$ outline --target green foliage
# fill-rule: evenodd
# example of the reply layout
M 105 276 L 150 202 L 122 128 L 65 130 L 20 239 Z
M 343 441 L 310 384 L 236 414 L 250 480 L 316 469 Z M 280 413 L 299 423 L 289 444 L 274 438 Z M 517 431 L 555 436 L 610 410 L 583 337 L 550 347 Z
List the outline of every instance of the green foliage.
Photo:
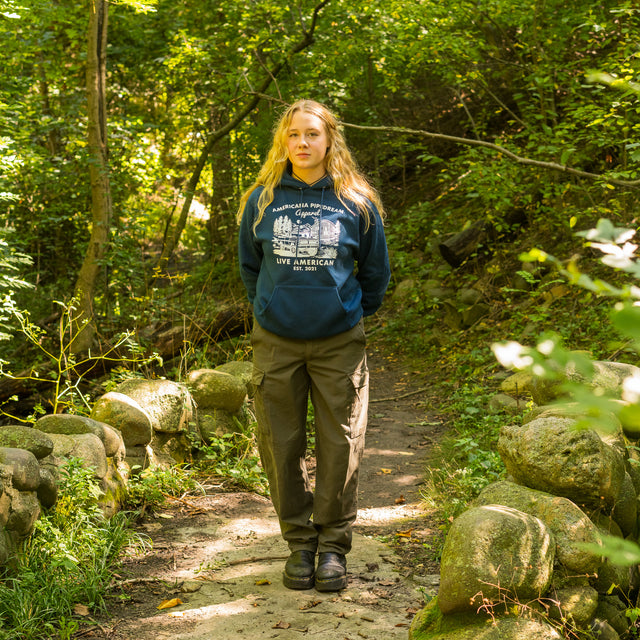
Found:
M 80 460 L 72 459 L 61 469 L 59 496 L 56 505 L 36 522 L 35 531 L 15 557 L 10 572 L 0 583 L 0 635 L 8 640 L 43 640 L 53 638 L 68 639 L 77 629 L 77 623 L 73 619 L 74 605 L 81 604 L 96 612 L 104 609 L 104 598 L 109 587 L 121 552 L 126 548 L 142 547 L 144 540 L 130 528 L 129 515 L 123 512 L 110 519 L 105 519 L 98 503 L 100 492 L 92 470 L 84 468 Z
M 424 502 L 436 511 L 446 528 L 454 518 L 467 508 L 468 504 L 487 485 L 500 479 L 504 474 L 504 466 L 496 448 L 500 427 L 506 419 L 513 420 L 513 416 L 500 413 L 490 414 L 486 412 L 490 390 L 476 384 L 469 384 L 450 391 L 449 401 L 438 409 L 446 411 L 452 425 L 452 431 L 443 441 L 435 459 L 430 462 L 427 470 L 427 483 L 422 495 Z M 465 373 L 458 369 L 457 376 L 464 379 Z
M 637 375 L 630 375 L 622 383 L 621 395 L 609 394 L 589 386 L 594 372 L 593 363 L 587 355 L 566 349 L 555 335 L 542 336 L 535 347 L 528 347 L 516 342 L 498 343 L 493 346 L 496 357 L 505 367 L 528 371 L 539 378 L 561 381 L 565 396 L 571 398 L 580 416 L 578 424 L 588 426 L 593 419 L 602 428 L 616 429 L 618 422 L 602 420 L 608 414 L 616 416 L 622 425 L 635 425 L 640 421 L 640 382 Z M 638 328 L 640 321 L 640 288 L 633 282 L 616 286 L 603 279 L 593 278 L 580 270 L 575 262 L 571 262 L 566 266 L 559 260 L 543 251 L 533 250 L 522 258 L 527 259 L 534 258 L 540 261 L 553 263 L 569 281 L 588 290 L 618 301 L 612 310 L 611 323 L 627 339 L 636 352 L 640 352 L 640 345 Z M 640 260 L 635 253 L 638 245 L 630 244 L 636 230 L 617 227 L 608 220 L 599 220 L 597 227 L 577 234 L 586 239 L 588 246 L 603 252 L 602 263 L 637 280 L 640 276 Z M 617 564 L 627 565 L 637 563 L 640 556 L 640 547 L 634 543 L 607 536 L 599 553 Z M 575 370 L 585 382 L 566 382 L 566 370 Z M 626 402 L 620 404 L 619 395 Z
M 23 267 L 31 264 L 31 257 L 17 252 L 6 241 L 0 237 L 0 341 L 10 339 L 15 326 L 13 322 L 16 311 L 16 303 L 15 299 L 16 291 L 30 288 L 34 286 L 17 276 Z
M 202 473 L 210 474 L 230 482 L 234 486 L 268 496 L 269 490 L 266 475 L 261 466 L 255 436 L 255 422 L 245 426 L 235 419 L 236 431 L 218 436 L 213 436 L 207 444 L 196 443 L 197 453 L 196 468 Z
M 10 306 L 12 321 L 17 324 L 20 336 L 36 350 L 38 360 L 43 363 L 42 367 L 33 366 L 28 373 L 12 374 L 9 362 L 0 359 L 0 379 L 27 380 L 36 383 L 48 382 L 51 392 L 45 395 L 49 399 L 52 413 L 57 413 L 63 407 L 72 412 L 88 414 L 90 410 L 89 398 L 82 388 L 83 380 L 93 368 L 105 361 L 116 361 L 134 368 L 139 367 L 157 359 L 155 353 L 150 357 L 144 355 L 135 342 L 130 331 L 114 337 L 115 342 L 99 356 L 93 358 L 89 352 L 86 356 L 77 357 L 72 353 L 71 346 L 75 337 L 74 330 L 73 316 L 75 301 L 68 304 L 58 302 L 61 312 L 56 335 L 51 335 L 32 321 L 28 311 L 17 309 L 15 305 Z M 32 414 L 27 421 L 33 421 L 38 417 Z M 0 414 L 9 415 L 1 409 Z
M 131 470 L 135 473 L 127 484 L 127 507 L 140 512 L 151 511 L 165 504 L 169 498 L 177 498 L 190 493 L 202 493 L 203 489 L 197 479 L 194 471 L 179 465 L 174 465 L 168 468 L 158 467 L 149 467 L 143 470 L 135 468 Z

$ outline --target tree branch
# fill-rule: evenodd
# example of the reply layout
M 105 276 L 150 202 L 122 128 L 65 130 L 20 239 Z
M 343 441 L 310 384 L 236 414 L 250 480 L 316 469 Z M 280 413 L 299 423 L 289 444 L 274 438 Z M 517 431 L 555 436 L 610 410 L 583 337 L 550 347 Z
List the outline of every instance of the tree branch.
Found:
M 391 126 L 365 126 L 342 122 L 343 126 L 355 129 L 369 131 L 375 131 L 405 135 L 413 135 L 452 142 L 458 144 L 483 147 L 497 152 L 520 164 L 534 166 L 549 170 L 557 171 L 592 180 L 600 180 L 609 184 L 623 187 L 634 188 L 640 187 L 640 180 L 625 180 L 609 177 L 605 175 L 584 171 L 554 162 L 536 160 L 520 156 L 502 146 L 485 141 L 458 137 L 421 130 L 417 130 Z

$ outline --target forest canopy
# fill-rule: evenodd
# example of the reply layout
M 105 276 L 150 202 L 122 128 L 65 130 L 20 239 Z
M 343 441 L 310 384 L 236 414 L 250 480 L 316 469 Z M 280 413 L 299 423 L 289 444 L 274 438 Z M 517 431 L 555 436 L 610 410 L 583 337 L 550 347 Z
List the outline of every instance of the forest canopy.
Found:
M 43 322 L 75 296 L 77 308 L 70 320 L 75 352 L 85 351 L 116 330 L 140 331 L 156 320 L 159 308 L 190 316 L 194 310 L 167 303 L 162 289 L 180 279 L 180 295 L 195 293 L 196 306 L 231 295 L 240 296 L 235 265 L 235 214 L 240 193 L 253 181 L 270 141 L 272 123 L 284 106 L 303 96 L 324 102 L 339 115 L 358 162 L 380 191 L 389 211 L 388 240 L 396 259 L 393 284 L 403 275 L 401 257 L 483 219 L 499 236 L 535 223 L 553 244 L 602 217 L 633 224 L 640 155 L 638 93 L 640 10 L 632 0 L 592 2 L 480 0 L 451 3 L 434 0 L 268 0 L 197 2 L 178 0 L 136 1 L 0 0 L 0 204 L 0 261 L 2 265 L 0 320 L 5 337 L 16 329 L 16 310 L 26 310 L 35 322 Z M 91 331 L 84 337 L 79 330 L 88 319 Z

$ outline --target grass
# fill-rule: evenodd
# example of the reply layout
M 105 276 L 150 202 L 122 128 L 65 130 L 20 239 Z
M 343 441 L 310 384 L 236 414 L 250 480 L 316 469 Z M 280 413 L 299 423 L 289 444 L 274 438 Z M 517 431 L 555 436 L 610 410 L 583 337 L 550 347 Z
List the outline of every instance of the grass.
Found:
M 33 534 L 21 545 L 9 566 L 7 575 L 0 585 L 0 637 L 4 640 L 69 639 L 78 628 L 73 616 L 77 606 L 82 605 L 90 611 L 101 611 L 105 609 L 105 596 L 122 552 L 126 548 L 139 548 L 145 546 L 145 539 L 131 529 L 131 513 L 121 512 L 109 519 L 105 518 L 99 506 L 100 491 L 90 470 L 85 469 L 78 460 L 72 459 L 62 467 L 58 501 L 52 509 L 43 514 L 36 524 Z

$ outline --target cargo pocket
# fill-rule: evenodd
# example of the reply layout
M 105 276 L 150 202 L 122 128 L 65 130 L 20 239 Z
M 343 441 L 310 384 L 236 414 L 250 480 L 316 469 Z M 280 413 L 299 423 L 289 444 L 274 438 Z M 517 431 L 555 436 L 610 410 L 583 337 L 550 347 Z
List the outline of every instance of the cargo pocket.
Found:
M 349 376 L 353 387 L 353 397 L 351 407 L 349 422 L 349 437 L 353 439 L 360 437 L 365 433 L 367 421 L 368 409 L 369 373 L 367 365 L 363 364 Z
M 256 394 L 262 387 L 264 380 L 265 373 L 261 370 L 254 366 L 252 371 L 251 382 L 251 388 L 252 396 L 255 396 Z

